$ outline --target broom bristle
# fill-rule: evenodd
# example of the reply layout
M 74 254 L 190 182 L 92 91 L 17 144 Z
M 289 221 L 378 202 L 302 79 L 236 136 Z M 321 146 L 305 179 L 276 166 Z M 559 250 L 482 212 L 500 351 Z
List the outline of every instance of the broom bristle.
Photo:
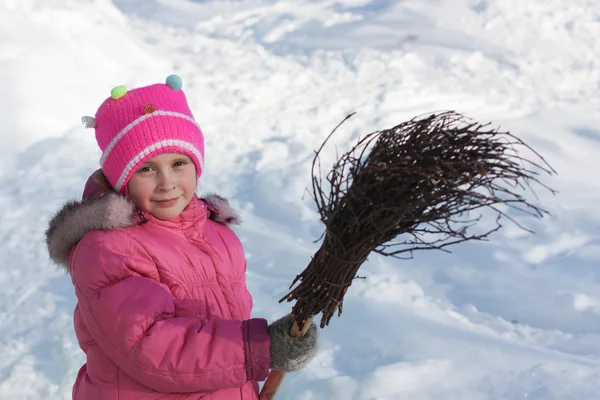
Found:
M 371 252 L 401 258 L 405 254 L 420 250 L 439 249 L 468 240 L 482 240 L 501 227 L 500 220 L 504 217 L 516 222 L 503 209 L 507 207 L 538 217 L 544 216 L 547 211 L 527 201 L 523 194 L 534 182 L 555 193 L 539 181 L 540 173 L 554 174 L 553 170 L 541 156 L 523 142 L 509 133 L 490 129 L 454 112 L 446 112 L 413 119 L 390 129 L 371 133 L 357 143 L 351 150 L 340 157 L 326 177 L 328 189 L 326 193 L 321 176 L 314 175 L 321 151 L 331 134 L 317 152 L 313 161 L 313 196 L 325 228 L 322 245 L 306 268 L 290 286 L 300 283 L 279 301 L 296 301 L 293 313 L 300 328 L 307 319 L 322 312 L 321 328 L 327 325 L 336 311 L 341 314 L 344 295 L 354 279 L 358 270 Z M 496 224 L 482 233 L 471 233 L 470 228 L 479 220 L 467 217 L 470 212 L 487 207 L 496 214 Z M 525 150 L 535 155 L 536 161 L 528 160 L 518 152 Z

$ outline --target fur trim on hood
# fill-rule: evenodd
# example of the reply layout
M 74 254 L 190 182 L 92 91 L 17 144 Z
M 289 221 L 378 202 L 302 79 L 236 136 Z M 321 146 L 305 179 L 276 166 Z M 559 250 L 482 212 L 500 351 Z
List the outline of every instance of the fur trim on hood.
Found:
M 209 209 L 211 212 L 210 218 L 217 222 L 227 226 L 232 225 L 241 225 L 241 219 L 239 215 L 230 205 L 227 199 L 223 197 L 216 194 L 210 194 L 202 198 L 207 204 Z
M 136 206 L 123 195 L 113 192 L 109 192 L 80 201 L 69 201 L 62 208 L 50 221 L 46 234 L 46 242 L 50 257 L 54 262 L 68 270 L 68 260 L 71 249 L 91 230 L 108 230 L 132 226 L 139 222 L 135 214 Z M 224 225 L 240 224 L 241 220 L 236 211 L 231 207 L 226 199 L 216 194 L 211 194 L 201 199 L 207 203 L 211 219 Z

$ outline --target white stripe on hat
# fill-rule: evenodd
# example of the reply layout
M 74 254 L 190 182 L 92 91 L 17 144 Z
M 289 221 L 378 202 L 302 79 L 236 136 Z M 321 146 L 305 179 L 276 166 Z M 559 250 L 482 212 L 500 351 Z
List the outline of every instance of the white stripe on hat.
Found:
M 179 147 L 192 152 L 198 160 L 200 164 L 200 168 L 203 169 L 203 158 L 198 149 L 192 144 L 186 141 L 169 139 L 152 144 L 139 153 L 131 160 L 129 162 L 122 172 L 116 186 L 116 190 L 120 192 L 124 181 L 134 166 L 147 155 L 154 151 L 165 147 L 172 146 Z
M 145 114 L 130 123 L 121 130 L 113 139 L 107 147 L 103 153 L 100 160 L 100 166 L 103 167 L 105 162 L 109 155 L 111 151 L 117 143 L 126 133 L 132 129 L 138 124 L 147 119 L 158 116 L 170 116 L 182 118 L 189 121 L 193 123 L 201 130 L 199 124 L 192 118 L 182 113 L 170 111 L 165 111 L 159 110 L 148 114 Z

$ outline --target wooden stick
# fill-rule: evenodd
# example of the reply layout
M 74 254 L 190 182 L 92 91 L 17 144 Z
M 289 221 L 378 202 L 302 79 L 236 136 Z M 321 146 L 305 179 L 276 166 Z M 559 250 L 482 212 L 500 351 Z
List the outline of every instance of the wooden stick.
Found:
M 259 400 L 273 400 L 282 382 L 286 375 L 286 372 L 277 370 L 271 370 L 267 379 L 264 384 L 259 396 Z M 314 317 L 310 317 L 304 324 L 304 327 L 301 331 L 295 321 L 290 331 L 290 335 L 294 337 L 299 338 L 303 337 L 307 332 L 310 327 Z

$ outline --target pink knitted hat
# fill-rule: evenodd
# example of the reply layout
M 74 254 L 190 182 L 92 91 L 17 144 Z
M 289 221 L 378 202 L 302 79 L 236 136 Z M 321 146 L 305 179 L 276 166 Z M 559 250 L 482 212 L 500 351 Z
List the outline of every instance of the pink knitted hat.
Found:
M 204 158 L 204 146 L 203 135 L 189 108 L 185 95 L 181 89 L 181 79 L 176 75 L 170 75 L 164 84 L 156 84 L 134 89 L 129 91 L 123 86 L 118 86 L 112 89 L 111 96 L 102 103 L 94 117 L 83 117 L 82 121 L 86 127 L 94 128 L 98 144 L 103 153 L 100 160 L 101 169 L 114 189 L 124 194 L 128 193 L 127 184 L 130 178 L 140 165 L 151 158 L 164 153 L 175 152 L 188 155 L 194 162 L 198 177 L 202 174 Z

